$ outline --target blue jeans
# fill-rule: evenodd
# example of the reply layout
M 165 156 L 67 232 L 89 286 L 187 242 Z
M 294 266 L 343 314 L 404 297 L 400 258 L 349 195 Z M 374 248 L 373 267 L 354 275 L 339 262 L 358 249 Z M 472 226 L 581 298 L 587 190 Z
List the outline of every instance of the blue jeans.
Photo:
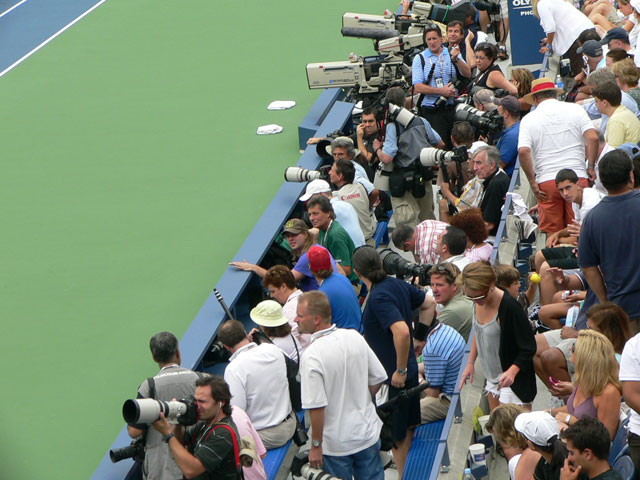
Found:
M 344 456 L 333 456 L 323 455 L 323 465 L 322 470 L 336 477 L 346 480 L 352 480 L 353 476 L 357 480 L 384 480 L 384 472 L 382 463 L 379 455 L 380 449 L 380 439 L 375 444 L 370 447 L 350 455 Z

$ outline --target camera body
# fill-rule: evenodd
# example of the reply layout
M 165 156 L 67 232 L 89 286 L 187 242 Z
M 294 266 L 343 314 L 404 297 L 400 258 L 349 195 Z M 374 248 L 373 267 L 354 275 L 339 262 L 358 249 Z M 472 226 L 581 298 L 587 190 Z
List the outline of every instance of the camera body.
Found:
M 388 248 L 381 251 L 380 253 L 383 269 L 388 275 L 394 275 L 398 278 L 402 279 L 411 278 L 417 279 L 419 284 L 422 286 L 426 286 L 430 284 L 430 276 L 429 272 L 432 266 L 427 264 L 422 265 L 410 262 L 406 260 L 397 253 Z
M 142 463 L 145 457 L 146 431 L 142 435 L 134 439 L 129 446 L 109 451 L 109 455 L 112 462 L 115 463 L 132 457 L 137 462 Z
M 295 455 L 290 468 L 292 475 L 297 477 L 301 477 L 307 480 L 340 480 L 335 477 L 321 470 L 310 467 L 308 456 L 308 450 L 306 451 L 302 451 Z

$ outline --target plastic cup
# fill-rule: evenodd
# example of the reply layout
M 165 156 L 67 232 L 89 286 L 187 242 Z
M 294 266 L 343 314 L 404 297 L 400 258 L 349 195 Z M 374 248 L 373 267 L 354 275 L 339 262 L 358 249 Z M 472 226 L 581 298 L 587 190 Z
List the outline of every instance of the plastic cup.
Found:
M 483 435 L 487 435 L 489 434 L 486 430 L 485 426 L 488 421 L 490 417 L 490 415 L 479 416 L 478 420 L 481 427 L 481 431 Z
M 476 443 L 478 444 L 473 444 L 469 446 L 469 450 L 473 463 L 477 465 L 486 465 L 485 445 L 481 443 Z

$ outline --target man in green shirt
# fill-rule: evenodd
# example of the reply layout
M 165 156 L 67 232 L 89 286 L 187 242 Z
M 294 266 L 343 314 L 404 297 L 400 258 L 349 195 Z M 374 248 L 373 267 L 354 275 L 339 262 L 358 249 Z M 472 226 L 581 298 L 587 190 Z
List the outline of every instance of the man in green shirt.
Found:
M 313 227 L 319 230 L 317 243 L 327 248 L 333 257 L 341 266 L 352 284 L 356 285 L 360 282 L 352 269 L 352 255 L 355 248 L 352 239 L 340 224 L 336 221 L 332 206 L 329 199 L 323 196 L 318 195 L 311 198 L 307 204 L 307 209 L 310 221 Z
M 431 284 L 433 299 L 429 302 L 434 316 L 437 303 L 443 307 L 437 315 L 438 321 L 456 330 L 467 343 L 471 331 L 473 311 L 473 303 L 464 297 L 456 282 L 456 278 L 461 272 L 455 264 L 448 262 L 444 262 L 433 266 L 430 270 Z M 421 354 L 426 343 L 425 338 L 426 326 L 418 326 L 414 332 L 414 350 L 417 355 Z

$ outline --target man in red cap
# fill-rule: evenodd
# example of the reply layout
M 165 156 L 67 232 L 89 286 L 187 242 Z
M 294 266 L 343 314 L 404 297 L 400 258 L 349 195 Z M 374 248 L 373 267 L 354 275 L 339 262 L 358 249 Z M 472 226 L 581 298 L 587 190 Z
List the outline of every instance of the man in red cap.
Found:
M 329 251 L 325 248 L 316 245 L 310 248 L 307 254 L 310 268 L 316 280 L 320 286 L 319 290 L 325 293 L 329 299 L 331 307 L 332 321 L 338 328 L 350 328 L 361 331 L 361 319 L 362 315 L 359 303 L 354 289 L 348 278 L 333 271 Z
M 520 162 L 538 202 L 540 221 L 540 230 L 548 234 L 555 233 L 571 223 L 573 219 L 573 212 L 570 205 L 564 201 L 555 184 L 555 177 L 560 169 L 569 168 L 577 173 L 581 187 L 588 187 L 588 177 L 595 181 L 595 173 L 594 169 L 598 153 L 598 135 L 586 112 L 580 105 L 557 101 L 557 94 L 563 90 L 557 89 L 551 79 L 544 77 L 533 81 L 531 92 L 523 97 L 525 101 L 536 106 L 535 110 L 524 117 L 520 123 L 518 150 Z

